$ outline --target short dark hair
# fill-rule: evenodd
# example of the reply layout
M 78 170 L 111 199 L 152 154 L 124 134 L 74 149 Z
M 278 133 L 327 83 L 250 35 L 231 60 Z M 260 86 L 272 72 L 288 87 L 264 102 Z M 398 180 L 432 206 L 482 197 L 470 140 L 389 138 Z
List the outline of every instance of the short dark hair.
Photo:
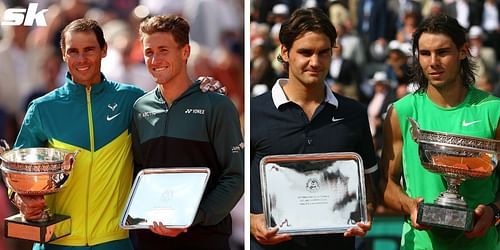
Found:
M 418 43 L 421 36 L 424 33 L 442 34 L 448 36 L 453 42 L 457 48 L 460 48 L 466 44 L 466 29 L 461 26 L 456 19 L 444 14 L 437 14 L 425 19 L 417 28 L 413 35 L 413 40 L 412 51 L 414 56 L 412 66 L 413 68 L 411 78 L 412 78 L 412 82 L 418 85 L 417 92 L 424 92 L 428 85 L 428 80 L 424 75 L 423 70 L 418 61 L 418 56 L 419 47 Z M 470 51 L 467 51 L 466 57 L 460 61 L 461 70 L 460 71 L 464 86 L 473 85 L 475 81 L 475 77 L 474 72 L 477 66 L 470 58 Z
M 105 47 L 106 43 L 104 36 L 103 30 L 102 29 L 97 22 L 97 21 L 90 19 L 78 19 L 73 21 L 64 28 L 61 33 L 60 46 L 61 48 L 65 49 L 65 34 L 68 32 L 93 32 L 96 36 L 98 42 L 101 49 Z
M 150 35 L 157 32 L 165 32 L 173 34 L 174 39 L 181 47 L 189 43 L 189 34 L 190 28 L 189 24 L 183 17 L 172 15 L 157 15 L 144 20 L 141 22 L 139 30 L 141 41 L 144 37 L 144 33 Z
M 292 47 L 293 43 L 301 36 L 308 32 L 324 33 L 330 39 L 331 49 L 335 46 L 337 35 L 335 28 L 324 11 L 318 8 L 306 8 L 304 9 L 299 9 L 293 12 L 290 18 L 282 24 L 279 34 L 279 39 L 282 45 L 288 50 Z M 288 63 L 283 61 L 281 55 L 278 55 L 278 60 L 284 64 L 285 69 L 288 69 Z

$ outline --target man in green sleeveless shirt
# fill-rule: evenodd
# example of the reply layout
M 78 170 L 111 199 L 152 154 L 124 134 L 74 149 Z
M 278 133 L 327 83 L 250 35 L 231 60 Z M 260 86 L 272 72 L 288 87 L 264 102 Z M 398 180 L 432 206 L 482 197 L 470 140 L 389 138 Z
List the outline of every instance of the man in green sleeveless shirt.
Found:
M 500 139 L 500 99 L 492 96 L 473 87 L 475 66 L 470 59 L 470 55 L 466 42 L 465 29 L 458 24 L 457 20 L 445 15 L 436 15 L 425 20 L 415 31 L 413 48 L 414 58 L 414 71 L 413 81 L 418 87 L 417 91 L 397 101 L 389 111 L 384 126 L 384 147 L 382 155 L 382 165 L 385 170 L 383 190 L 385 203 L 390 207 L 407 215 L 402 234 L 401 249 L 496 249 L 498 233 L 495 227 L 496 217 L 500 203 L 498 196 L 499 179 L 497 169 L 490 177 L 479 180 L 466 180 L 460 187 L 460 192 L 468 205 L 474 212 L 475 222 L 471 231 L 465 232 L 421 225 L 416 222 L 418 205 L 422 202 L 432 203 L 439 193 L 446 190 L 446 183 L 440 175 L 428 171 L 422 166 L 418 157 L 418 146 L 412 139 L 407 118 L 411 117 L 417 121 L 422 129 L 485 138 Z

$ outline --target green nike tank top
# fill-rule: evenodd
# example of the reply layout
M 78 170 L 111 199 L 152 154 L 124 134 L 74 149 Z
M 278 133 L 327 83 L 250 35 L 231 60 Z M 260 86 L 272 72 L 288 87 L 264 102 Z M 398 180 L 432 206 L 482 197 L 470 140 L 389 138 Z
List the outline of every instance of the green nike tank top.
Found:
M 452 108 L 444 108 L 437 105 L 430 100 L 426 93 L 418 93 L 410 94 L 401 99 L 394 104 L 398 117 L 403 138 L 402 160 L 404 183 L 404 189 L 411 198 L 423 197 L 425 203 L 433 203 L 437 196 L 446 189 L 446 181 L 440 175 L 427 171 L 421 164 L 418 156 L 417 145 L 411 138 L 410 125 L 407 118 L 412 117 L 418 122 L 421 129 L 426 130 L 472 136 L 484 138 L 494 138 L 500 115 L 500 99 L 490 95 L 473 87 L 470 87 L 465 99 L 460 105 Z M 483 237 L 470 239 L 466 238 L 462 232 L 434 228 L 429 231 L 420 231 L 413 229 L 408 219 L 404 224 L 401 246 L 402 249 L 496 249 L 498 234 L 495 228 L 491 227 Z M 460 193 L 464 198 L 470 208 L 475 208 L 480 204 L 487 204 L 495 200 L 499 180 L 496 170 L 493 175 L 487 178 L 479 180 L 466 180 L 460 187 Z

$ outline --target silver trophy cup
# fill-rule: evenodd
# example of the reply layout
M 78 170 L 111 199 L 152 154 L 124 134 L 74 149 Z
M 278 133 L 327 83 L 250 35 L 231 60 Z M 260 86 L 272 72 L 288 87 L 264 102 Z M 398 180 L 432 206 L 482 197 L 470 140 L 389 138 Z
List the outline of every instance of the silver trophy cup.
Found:
M 66 184 L 73 166 L 74 161 L 78 151 L 72 152 L 60 149 L 52 148 L 29 148 L 9 150 L 8 144 L 0 155 L 1 164 L 0 167 L 4 181 L 7 187 L 18 194 L 30 196 L 42 196 L 58 192 Z M 47 208 L 46 208 L 41 219 L 35 220 L 28 220 L 21 214 L 14 215 L 5 219 L 5 237 L 22 239 L 45 243 L 70 234 L 71 220 L 69 216 L 64 215 L 54 214 Z
M 420 204 L 417 217 L 417 223 L 424 225 L 434 226 L 465 231 L 469 231 L 473 228 L 474 216 L 473 210 L 469 208 L 463 198 L 459 193 L 459 187 L 463 181 L 473 178 L 482 178 L 489 177 L 493 172 L 498 162 L 498 155 L 500 151 L 500 141 L 496 140 L 438 132 L 428 131 L 420 129 L 418 124 L 413 118 L 408 118 L 411 125 L 411 134 L 414 141 L 418 143 L 418 150 L 419 158 L 423 166 L 431 172 L 439 174 L 443 176 L 447 183 L 447 190 L 441 193 L 436 199 L 433 204 L 426 203 Z

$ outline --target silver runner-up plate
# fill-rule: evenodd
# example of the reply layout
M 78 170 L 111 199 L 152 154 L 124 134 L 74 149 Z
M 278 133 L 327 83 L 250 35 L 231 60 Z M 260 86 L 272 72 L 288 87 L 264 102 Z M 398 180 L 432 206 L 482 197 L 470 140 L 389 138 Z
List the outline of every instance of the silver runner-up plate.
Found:
M 262 197 L 265 220 L 268 228 L 279 226 L 279 234 L 286 233 L 292 235 L 299 235 L 337 233 L 343 233 L 348 229 L 355 226 L 357 222 L 367 222 L 366 200 L 363 163 L 361 158 L 357 153 L 346 152 L 341 153 L 304 154 L 265 156 L 260 163 L 260 171 L 262 191 Z
M 209 168 L 188 167 L 190 168 L 154 168 L 141 170 L 135 179 L 127 202 L 121 218 L 120 227 L 127 229 L 146 229 L 155 222 L 160 222 L 168 228 L 188 228 L 192 223 L 196 214 L 207 183 L 209 178 L 210 172 Z

